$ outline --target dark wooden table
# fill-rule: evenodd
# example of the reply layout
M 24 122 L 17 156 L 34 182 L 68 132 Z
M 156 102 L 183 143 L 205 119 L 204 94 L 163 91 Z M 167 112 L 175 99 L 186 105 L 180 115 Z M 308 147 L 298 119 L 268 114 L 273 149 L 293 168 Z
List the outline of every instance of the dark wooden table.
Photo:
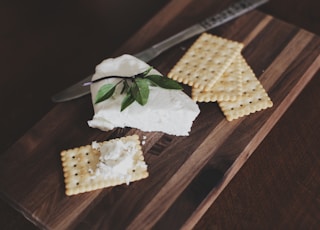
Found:
M 1 43 L 1 97 L 0 101 L 1 111 L 1 152 L 5 153 L 25 133 L 56 105 L 50 102 L 50 97 L 53 93 L 90 73 L 96 64 L 102 59 L 114 53 L 162 7 L 170 1 L 159 0 L 155 2 L 141 1 L 134 3 L 123 1 L 102 1 L 58 3 L 45 4 L 40 1 L 26 3 L 20 1 L 1 3 Z M 197 229 L 228 229 L 232 228 L 259 229 L 286 229 L 318 229 L 320 220 L 320 181 L 319 177 L 320 167 L 320 124 L 319 119 L 320 103 L 317 99 L 319 94 L 320 72 L 318 71 L 262 142 L 196 225 Z M 315 1 L 290 1 L 290 11 L 287 7 L 288 0 L 272 1 L 259 9 L 317 34 L 320 34 L 319 3 Z M 0 202 L 1 224 L 6 229 L 33 229 L 36 228 L 18 212 L 13 209 L 5 202 Z M 215 1 L 216 7 L 211 12 L 217 12 L 232 1 Z M 176 27 L 185 25 L 183 21 L 167 26 L 168 31 L 174 31 Z

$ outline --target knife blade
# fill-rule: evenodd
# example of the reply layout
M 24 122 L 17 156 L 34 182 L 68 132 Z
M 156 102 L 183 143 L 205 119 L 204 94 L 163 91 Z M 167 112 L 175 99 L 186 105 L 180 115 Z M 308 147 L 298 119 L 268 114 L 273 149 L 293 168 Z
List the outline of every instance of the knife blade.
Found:
M 150 47 L 143 51 L 133 55 L 134 56 L 146 62 L 151 61 L 165 51 L 186 40 L 223 24 L 244 14 L 254 9 L 269 1 L 267 0 L 240 0 L 219 13 L 207 18 L 199 23 L 195 24 L 180 32 Z M 90 93 L 90 87 L 82 85 L 85 83 L 90 81 L 93 75 L 89 75 L 89 76 L 80 81 L 64 90 L 52 96 L 51 98 L 53 102 L 63 102 L 68 101 L 79 98 L 86 95 Z

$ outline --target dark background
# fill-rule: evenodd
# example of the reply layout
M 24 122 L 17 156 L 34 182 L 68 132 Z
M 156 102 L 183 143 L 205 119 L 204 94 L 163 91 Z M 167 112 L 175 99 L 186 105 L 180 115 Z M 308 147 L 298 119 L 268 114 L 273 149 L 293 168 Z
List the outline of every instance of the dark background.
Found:
M 0 1 L 0 66 L 2 83 L 0 87 L 1 95 L 5 95 L 0 98 L 1 115 L 0 124 L 0 154 L 9 147 L 55 105 L 49 100 L 52 94 L 82 78 L 93 71 L 96 64 L 111 54 L 163 6 L 170 0 L 141 0 L 129 1 L 121 0 L 63 1 L 17 0 L 7 1 Z M 197 225 L 199 229 L 209 228 L 213 226 L 217 229 L 252 228 L 268 223 L 281 229 L 287 227 L 294 229 L 302 227 L 316 227 L 320 220 L 320 181 L 319 176 L 320 155 L 311 150 L 320 145 L 315 140 L 320 140 L 319 123 L 313 125 L 312 120 L 316 120 L 315 113 L 307 113 L 312 110 L 320 111 L 318 87 L 320 76 L 319 70 L 316 75 L 255 152 L 219 197 L 212 207 Z M 259 9 L 264 12 L 320 35 L 320 0 L 273 0 Z M 6 203 L 0 200 L 0 225 L 2 229 L 36 229 L 25 218 Z M 281 167 L 277 167 L 267 176 L 262 165 L 279 165 L 281 162 Z M 289 140 L 287 127 L 294 127 Z M 309 98 L 315 98 L 315 103 L 304 103 Z M 295 118 L 304 117 L 304 121 L 297 124 Z M 232 1 L 215 0 L 217 5 Z M 287 196 L 294 189 L 297 197 Z M 32 91 L 28 89 L 35 85 L 41 86 Z M 274 178 L 279 178 L 278 182 L 274 182 Z

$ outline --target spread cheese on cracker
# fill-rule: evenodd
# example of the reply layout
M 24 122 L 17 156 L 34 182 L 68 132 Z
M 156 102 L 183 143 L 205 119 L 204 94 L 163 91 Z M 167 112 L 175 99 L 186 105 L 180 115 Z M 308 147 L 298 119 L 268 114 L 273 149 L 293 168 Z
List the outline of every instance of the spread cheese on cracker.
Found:
M 121 104 L 125 96 L 121 93 L 122 87 L 117 87 L 112 97 L 97 104 L 93 103 L 95 113 L 92 120 L 88 121 L 89 127 L 98 128 L 102 130 L 107 131 L 118 127 L 121 128 L 127 127 L 136 128 L 146 132 L 155 131 L 163 132 L 172 135 L 181 136 L 185 136 L 189 135 L 193 122 L 200 112 L 198 105 L 186 94 L 180 90 L 173 90 L 150 86 L 150 91 L 147 103 L 143 106 L 135 101 L 128 107 L 121 112 Z M 145 71 L 150 67 L 148 64 L 128 54 L 115 58 L 106 59 L 96 67 L 96 71 L 92 79 L 93 81 L 106 76 L 126 76 L 130 77 Z M 102 80 L 91 85 L 92 102 L 94 102 L 99 89 L 105 84 L 112 83 L 116 83 L 120 79 L 110 78 Z M 153 68 L 149 74 L 161 74 Z
M 78 147 L 73 149 L 65 150 L 61 152 L 61 157 L 65 180 L 65 188 L 66 195 L 74 195 L 99 189 L 128 183 L 148 177 L 147 165 L 145 163 L 138 135 L 133 135 L 102 142 L 94 142 L 90 145 Z

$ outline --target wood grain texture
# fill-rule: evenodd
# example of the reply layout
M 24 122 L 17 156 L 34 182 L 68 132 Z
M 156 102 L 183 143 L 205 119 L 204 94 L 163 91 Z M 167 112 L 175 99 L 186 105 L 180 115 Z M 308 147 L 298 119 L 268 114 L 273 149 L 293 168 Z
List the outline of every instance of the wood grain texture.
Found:
M 319 197 L 320 185 L 319 181 L 320 167 L 319 143 L 320 135 L 320 123 L 316 122 L 320 109 L 320 102 L 314 99 L 319 94 L 320 76 L 320 70 L 294 102 L 242 168 L 217 199 L 193 229 L 257 229 L 319 229 L 320 207 Z
M 258 146 L 319 68 L 319 38 L 310 33 L 258 12 L 253 12 L 210 32 L 228 38 L 245 42 L 244 55 L 269 93 L 274 103 L 274 107 L 238 120 L 234 122 L 226 122 L 216 103 L 200 104 L 201 113 L 195 122 L 191 135 L 187 137 L 175 137 L 159 133 L 143 133 L 137 130 L 123 129 L 105 133 L 88 128 L 85 122 L 92 115 L 90 98 L 86 97 L 76 101 L 57 105 L 5 153 L 1 156 L 0 171 L 1 192 L 16 205 L 29 218 L 41 227 L 60 229 L 71 227 L 97 229 L 121 229 L 128 226 L 134 228 L 152 227 L 162 229 L 169 226 L 173 228 L 194 226 Z M 148 179 L 126 186 L 119 186 L 112 189 L 106 189 L 69 198 L 64 195 L 63 177 L 58 153 L 63 149 L 89 143 L 93 140 L 103 140 L 129 134 L 147 135 L 148 142 L 144 147 L 146 160 L 149 165 L 150 175 Z M 198 2 L 189 1 L 179 7 L 185 10 L 177 10 L 178 5 L 172 8 L 170 4 L 164 10 L 173 16 L 163 26 L 185 18 L 184 11 L 192 18 L 202 17 L 209 13 L 205 10 L 213 4 L 205 0 L 200 8 Z M 166 73 L 184 52 L 184 48 L 190 46 L 193 38 L 163 55 L 152 63 L 157 68 Z M 146 29 L 143 27 L 130 41 L 117 51 L 135 49 Z M 157 37 L 169 33 L 162 28 L 149 32 L 150 43 Z M 156 15 L 148 24 L 156 24 L 163 19 Z M 206 186 L 199 186 L 204 180 Z M 10 180 L 6 179 L 10 174 Z
M 318 10 L 320 7 L 320 2 L 316 0 L 304 0 L 306 1 L 294 0 L 289 1 L 285 0 L 271 0 L 260 8 L 267 13 L 272 15 L 277 18 L 284 20 L 299 27 L 303 28 L 316 34 L 320 36 L 320 23 L 319 25 L 320 17 Z

